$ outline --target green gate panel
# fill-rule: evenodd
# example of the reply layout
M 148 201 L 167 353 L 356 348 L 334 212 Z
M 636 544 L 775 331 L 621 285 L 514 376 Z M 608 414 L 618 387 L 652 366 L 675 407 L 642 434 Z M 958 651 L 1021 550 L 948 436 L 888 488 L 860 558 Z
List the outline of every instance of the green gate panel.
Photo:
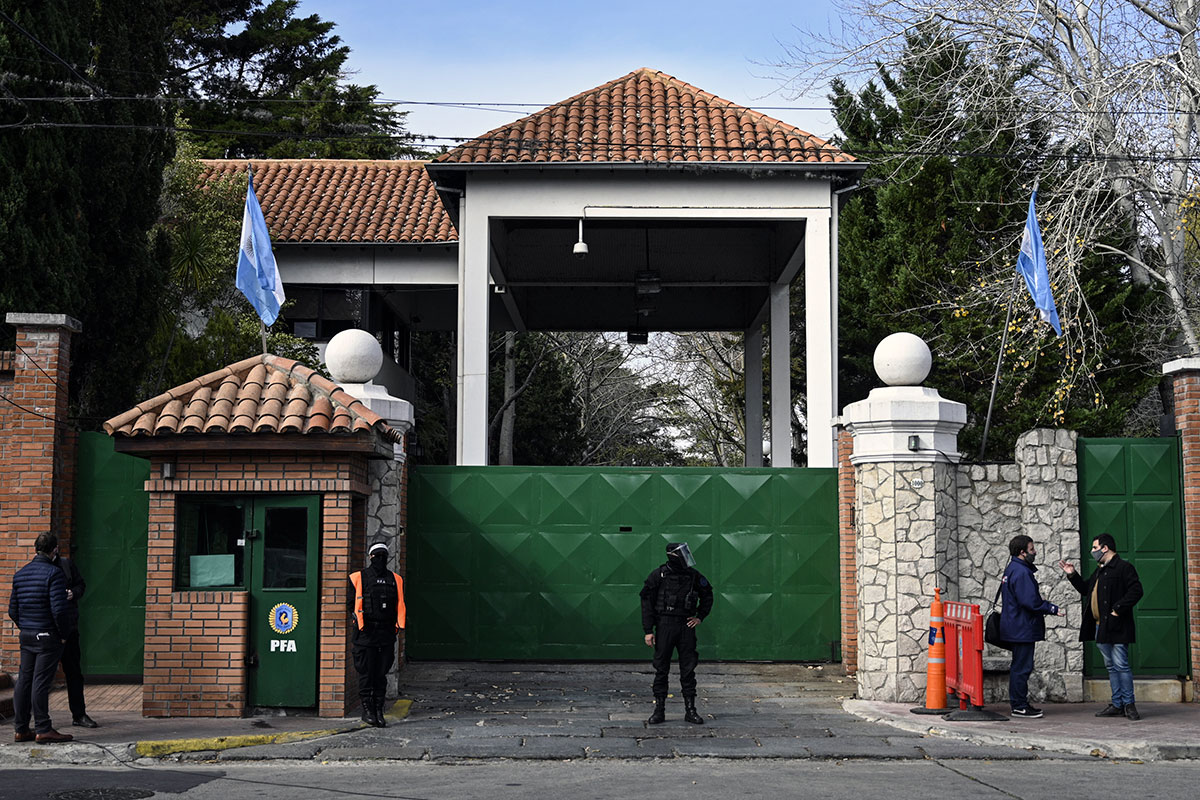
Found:
M 143 485 L 149 477 L 150 463 L 143 459 L 115 452 L 109 435 L 84 431 L 79 437 L 76 479 L 75 525 L 71 545 L 71 555 L 75 559 L 86 582 L 86 590 L 80 605 L 80 640 L 83 672 L 90 676 L 139 676 L 143 671 L 145 599 L 147 566 L 148 498 Z
M 698 469 L 455 467 L 414 467 L 409 488 L 408 653 L 418 659 L 510 659 L 623 660 L 650 657 L 642 639 L 639 592 L 648 573 L 664 561 L 666 542 L 688 540 L 702 572 L 715 584 L 714 612 L 699 630 L 703 657 L 731 660 L 828 660 L 840 635 L 837 488 L 835 469 Z
M 1116 540 L 1119 553 L 1137 568 L 1145 593 L 1134 612 L 1137 629 L 1137 642 L 1131 649 L 1131 665 L 1136 675 L 1186 675 L 1190 673 L 1187 638 L 1179 443 L 1177 438 L 1151 439 L 1078 439 L 1082 553 L 1089 553 L 1092 539 L 1101 533 L 1111 533 Z M 1089 675 L 1104 676 L 1103 662 L 1094 646 L 1085 647 L 1085 670 Z M 1084 573 L 1090 575 L 1096 566 L 1085 556 Z

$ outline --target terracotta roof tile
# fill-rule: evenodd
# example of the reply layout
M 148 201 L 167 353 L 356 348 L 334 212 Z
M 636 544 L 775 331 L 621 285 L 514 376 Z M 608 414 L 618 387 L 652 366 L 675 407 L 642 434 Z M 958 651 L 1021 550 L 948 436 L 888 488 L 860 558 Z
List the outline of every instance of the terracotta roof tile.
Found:
M 331 381 L 292 360 L 270 355 L 262 355 L 247 359 L 170 390 L 105 422 L 103 429 L 112 436 L 164 437 L 176 434 L 334 433 L 345 434 L 376 430 L 391 442 L 398 435 L 384 420 Z
M 432 243 L 457 241 L 457 235 L 422 161 L 295 159 L 282 160 L 254 159 L 255 189 L 274 243 L 320 242 L 361 243 Z M 244 160 L 205 160 L 202 181 L 224 176 L 243 176 L 248 162 Z
M 433 164 L 468 163 L 645 162 L 657 163 L 720 162 L 824 163 L 854 162 L 853 157 L 814 135 L 756 111 L 735 104 L 661 72 L 643 68 L 489 132 L 438 157 Z

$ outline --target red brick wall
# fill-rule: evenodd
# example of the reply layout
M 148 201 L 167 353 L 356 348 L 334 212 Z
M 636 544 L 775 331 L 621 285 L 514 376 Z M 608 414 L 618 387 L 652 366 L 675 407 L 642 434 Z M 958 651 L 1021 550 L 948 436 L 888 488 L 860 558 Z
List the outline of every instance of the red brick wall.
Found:
M 74 461 L 73 451 L 74 435 L 67 429 L 68 387 L 71 331 L 59 325 L 17 324 L 16 348 L 9 361 L 13 373 L 4 391 L 13 403 L 0 402 L 0 579 L 0 597 L 8 601 L 13 573 L 33 557 L 33 542 L 41 532 L 57 532 L 69 547 Z M 0 628 L 0 669 L 14 673 L 19 661 L 16 628 L 5 616 Z
M 1196 675 L 1200 663 L 1200 371 L 1182 371 L 1174 374 L 1174 409 L 1176 427 L 1181 436 L 1183 471 L 1183 493 L 1187 596 L 1190 633 L 1190 655 L 1194 688 L 1200 697 L 1200 676 Z
M 857 645 L 858 641 L 857 610 L 856 535 L 853 516 L 855 501 L 855 472 L 849 460 L 853 450 L 853 437 L 846 429 L 840 429 L 838 437 L 838 474 L 839 496 L 838 503 L 839 529 L 841 618 L 841 645 L 843 670 L 848 676 L 857 672 Z
M 308 493 L 321 495 L 319 664 L 318 671 L 318 710 L 321 716 L 342 717 L 357 701 L 356 675 L 348 655 L 347 588 L 351 564 L 361 562 L 365 545 L 365 519 L 352 513 L 357 498 L 368 494 L 366 459 L 360 455 L 314 454 L 263 454 L 241 451 L 217 450 L 168 456 L 177 466 L 174 480 L 161 479 L 162 456 L 155 456 L 146 489 L 150 495 L 143 714 L 147 716 L 240 716 L 248 704 L 245 657 L 249 650 L 248 592 L 174 591 L 176 501 L 179 495 L 218 494 Z

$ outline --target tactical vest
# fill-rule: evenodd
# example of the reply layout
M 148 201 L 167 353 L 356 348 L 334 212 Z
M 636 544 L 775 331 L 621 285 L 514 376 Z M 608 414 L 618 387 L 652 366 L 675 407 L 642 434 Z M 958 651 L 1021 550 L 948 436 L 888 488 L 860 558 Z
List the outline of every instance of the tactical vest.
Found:
M 406 611 L 403 596 L 403 582 L 400 576 L 391 572 L 377 577 L 364 570 L 352 574 L 350 578 L 355 590 L 355 600 L 354 611 L 358 629 L 365 630 L 365 623 L 370 622 L 379 625 L 395 625 L 396 632 L 405 627 Z
M 667 615 L 691 617 L 696 615 L 698 611 L 699 594 L 696 588 L 696 580 L 694 571 L 676 572 L 664 568 L 660 568 L 660 580 L 655 605 L 655 613 L 659 615 Z

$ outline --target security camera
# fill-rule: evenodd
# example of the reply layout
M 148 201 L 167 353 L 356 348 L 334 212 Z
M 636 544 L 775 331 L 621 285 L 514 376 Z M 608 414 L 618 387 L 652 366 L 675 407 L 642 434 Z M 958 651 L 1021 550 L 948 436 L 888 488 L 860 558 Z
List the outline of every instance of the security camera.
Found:
M 588 245 L 582 241 L 577 241 L 573 247 L 573 253 L 576 259 L 582 260 L 586 258 L 589 252 Z

